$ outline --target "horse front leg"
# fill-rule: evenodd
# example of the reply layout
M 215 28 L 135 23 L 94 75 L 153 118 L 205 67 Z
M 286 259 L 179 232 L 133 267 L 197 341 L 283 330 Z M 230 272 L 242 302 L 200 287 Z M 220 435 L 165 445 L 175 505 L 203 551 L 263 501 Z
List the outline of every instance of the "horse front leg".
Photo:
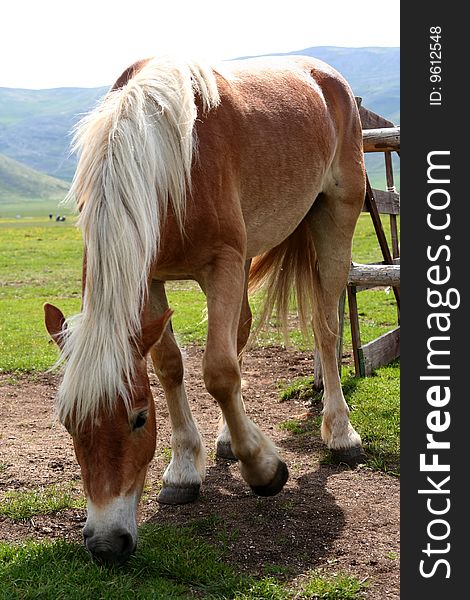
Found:
M 237 340 L 245 286 L 245 271 L 243 258 L 231 248 L 225 248 L 204 274 L 202 286 L 206 293 L 208 310 L 208 337 L 203 362 L 203 371 L 206 388 L 219 404 L 230 434 L 231 450 L 238 460 L 242 476 L 257 495 L 266 496 L 275 495 L 282 489 L 288 478 L 288 470 L 286 464 L 281 461 L 274 445 L 246 415 L 241 392 L 241 373 L 238 358 Z
M 206 459 L 205 450 L 202 439 L 194 420 L 188 402 L 184 382 L 184 371 L 182 357 L 171 328 L 167 328 L 160 342 L 152 348 L 151 355 L 156 373 L 164 390 L 169 412 L 172 430 L 171 440 L 172 456 L 171 460 L 163 475 L 163 486 L 158 497 L 158 502 L 166 504 L 183 504 L 196 500 L 199 494 L 200 487 L 205 476 L 205 465 Z M 150 308 L 152 313 L 157 315 L 164 312 L 168 305 L 163 283 L 159 281 L 153 281 L 150 288 Z
M 245 271 L 244 290 L 240 315 L 237 333 L 237 352 L 240 371 L 242 368 L 243 356 L 243 352 L 250 335 L 252 320 L 252 314 L 248 299 L 248 278 L 251 265 L 251 259 L 245 262 Z M 231 443 L 230 432 L 222 413 L 219 431 L 216 441 L 216 453 L 217 457 L 227 460 L 238 460 L 233 452 Z

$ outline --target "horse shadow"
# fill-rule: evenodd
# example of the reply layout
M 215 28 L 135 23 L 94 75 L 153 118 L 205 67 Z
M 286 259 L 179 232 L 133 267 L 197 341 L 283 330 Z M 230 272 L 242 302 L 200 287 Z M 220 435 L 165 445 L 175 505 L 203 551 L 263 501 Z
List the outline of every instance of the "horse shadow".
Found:
M 208 542 L 222 548 L 227 561 L 255 575 L 282 573 L 291 578 L 323 563 L 340 551 L 335 548 L 335 540 L 340 536 L 345 524 L 345 515 L 327 486 L 329 477 L 338 471 L 338 467 L 320 466 L 315 470 L 297 478 L 292 473 L 290 483 L 276 497 L 262 498 L 255 496 L 242 480 L 236 464 L 218 459 L 209 469 L 199 500 L 194 504 L 178 506 L 159 505 L 157 512 L 148 522 L 158 525 L 174 525 L 187 527 Z

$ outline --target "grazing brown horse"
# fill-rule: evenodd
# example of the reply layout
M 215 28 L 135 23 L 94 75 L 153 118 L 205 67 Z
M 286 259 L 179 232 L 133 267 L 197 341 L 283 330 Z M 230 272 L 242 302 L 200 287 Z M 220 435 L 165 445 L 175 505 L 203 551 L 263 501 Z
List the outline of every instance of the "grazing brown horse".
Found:
M 154 406 L 145 361 L 149 352 L 167 399 L 172 427 L 172 460 L 164 474 L 160 503 L 182 503 L 196 500 L 205 472 L 205 450 L 187 401 L 181 355 L 173 334 L 163 282 L 189 278 L 198 282 L 208 298 L 208 336 L 203 362 L 204 384 L 220 406 L 224 420 L 217 442 L 218 455 L 237 457 L 242 476 L 257 495 L 277 495 L 289 477 L 274 445 L 246 415 L 242 399 L 239 357 L 250 333 L 251 315 L 247 295 L 248 287 L 265 284 L 267 292 L 265 318 L 277 306 L 278 317 L 285 320 L 289 297 L 295 291 L 303 329 L 313 326 L 322 361 L 325 387 L 322 438 L 341 458 L 353 463 L 360 453 L 361 439 L 350 424 L 335 359 L 338 299 L 345 284 L 350 265 L 353 231 L 365 197 L 361 126 L 354 98 L 345 80 L 327 64 L 305 57 L 234 61 L 217 70 L 198 63 L 161 59 L 144 60 L 127 69 L 95 110 L 81 121 L 74 140 L 80 157 L 71 193 L 78 203 L 84 246 L 82 312 L 67 322 L 58 308 L 45 304 L 46 327 L 61 349 L 63 375 L 57 398 L 58 416 L 72 435 L 87 498 L 88 517 L 84 532 L 86 547 L 97 560 L 122 564 L 135 548 L 137 536 L 136 510 L 156 440 Z

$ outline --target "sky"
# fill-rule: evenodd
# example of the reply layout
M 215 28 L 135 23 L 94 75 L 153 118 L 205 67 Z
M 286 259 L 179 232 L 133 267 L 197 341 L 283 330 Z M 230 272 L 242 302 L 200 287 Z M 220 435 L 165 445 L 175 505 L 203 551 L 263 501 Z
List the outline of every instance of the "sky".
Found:
M 215 61 L 251 55 L 293 51 L 314 46 L 400 46 L 399 20 L 400 14 L 400 0 L 274 0 L 94 0 L 10 0 L 2 5 L 0 27 L 0 87 L 40 88 L 63 87 L 92 87 L 111 84 L 128 65 L 141 58 L 160 54 L 177 53 L 184 56 Z

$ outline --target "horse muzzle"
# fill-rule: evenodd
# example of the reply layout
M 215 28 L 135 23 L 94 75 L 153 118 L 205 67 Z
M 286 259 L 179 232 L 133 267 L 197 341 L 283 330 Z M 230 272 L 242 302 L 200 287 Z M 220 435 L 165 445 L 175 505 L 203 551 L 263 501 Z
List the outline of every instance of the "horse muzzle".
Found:
M 83 532 L 85 546 L 94 560 L 101 564 L 112 565 L 122 565 L 129 559 L 136 547 L 137 539 L 137 525 L 136 521 L 137 495 L 116 497 L 105 506 L 97 507 L 89 498 L 87 503 L 88 517 Z
M 136 547 L 136 543 L 131 533 L 124 529 L 117 529 L 105 535 L 94 534 L 93 529 L 86 526 L 83 531 L 84 542 L 87 549 L 91 556 L 97 563 L 105 565 L 122 565 L 129 559 Z

